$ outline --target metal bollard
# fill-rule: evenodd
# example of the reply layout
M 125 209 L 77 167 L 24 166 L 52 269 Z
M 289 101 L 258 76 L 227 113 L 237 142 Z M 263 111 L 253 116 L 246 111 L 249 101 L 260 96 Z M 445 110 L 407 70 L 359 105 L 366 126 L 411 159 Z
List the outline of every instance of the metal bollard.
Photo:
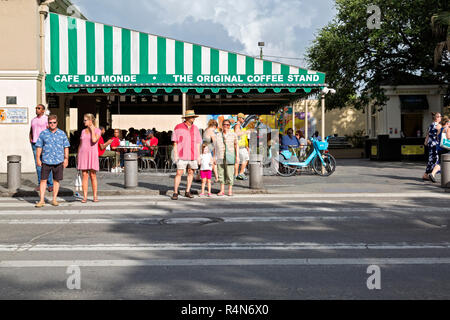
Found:
M 138 158 L 137 153 L 125 153 L 124 156 L 125 171 L 124 178 L 125 188 L 134 188 L 138 186 Z
M 9 155 L 11 156 L 7 156 L 7 185 L 9 190 L 14 190 L 14 191 L 20 188 L 21 184 L 21 156 L 17 155 Z
M 263 175 L 262 160 L 259 154 L 256 158 L 255 156 L 249 163 L 249 184 L 251 189 L 262 189 L 263 187 Z
M 441 157 L 441 187 L 444 188 L 450 188 L 450 154 L 443 154 Z

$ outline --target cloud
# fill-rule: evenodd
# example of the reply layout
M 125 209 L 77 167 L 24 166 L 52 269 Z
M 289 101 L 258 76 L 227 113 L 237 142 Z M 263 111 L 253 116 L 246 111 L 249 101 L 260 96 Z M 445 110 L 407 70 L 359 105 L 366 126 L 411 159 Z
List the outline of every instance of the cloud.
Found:
M 173 0 L 137 0 L 124 2 L 115 0 L 111 1 L 103 0 L 90 1 L 86 0 L 73 1 L 85 9 L 84 13 L 90 18 L 97 21 L 129 28 L 182 40 L 201 44 L 231 51 L 235 51 L 254 56 L 259 56 L 259 49 L 257 45 L 259 41 L 265 41 L 264 55 L 269 56 L 297 57 L 302 58 L 306 47 L 313 38 L 316 29 L 326 24 L 333 16 L 332 0 L 318 0 L 314 1 L 298 0 L 204 0 L 187 1 Z M 286 63 L 299 65 L 304 64 L 298 60 L 285 60 L 269 57 L 268 60 L 278 60 Z M 100 21 L 96 18 L 103 19 L 109 19 L 109 21 Z
M 174 0 L 155 0 L 150 2 L 143 2 L 147 9 L 156 13 L 165 24 L 181 24 L 191 17 L 194 21 L 207 20 L 222 25 L 230 38 L 243 44 L 244 53 L 255 56 L 259 54 L 258 42 L 263 40 L 266 44 L 264 50 L 268 55 L 297 57 L 300 55 L 295 32 L 296 28 L 305 29 L 311 28 L 313 21 L 318 15 L 316 7 L 297 0 L 284 1 L 276 0 L 226 0 L 220 1 L 200 0 L 193 3 L 189 1 L 181 2 Z

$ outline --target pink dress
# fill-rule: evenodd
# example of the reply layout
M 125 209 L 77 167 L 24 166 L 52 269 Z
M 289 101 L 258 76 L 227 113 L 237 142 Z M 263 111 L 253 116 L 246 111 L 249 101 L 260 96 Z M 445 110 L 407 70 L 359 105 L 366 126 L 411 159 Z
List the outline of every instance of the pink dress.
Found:
M 99 164 L 98 145 L 98 141 L 94 144 L 92 142 L 91 133 L 86 133 L 86 129 L 83 129 L 80 140 L 80 146 L 78 156 L 78 161 L 77 170 L 94 170 L 99 171 Z M 99 137 L 101 134 L 101 130 L 96 127 L 95 132 Z

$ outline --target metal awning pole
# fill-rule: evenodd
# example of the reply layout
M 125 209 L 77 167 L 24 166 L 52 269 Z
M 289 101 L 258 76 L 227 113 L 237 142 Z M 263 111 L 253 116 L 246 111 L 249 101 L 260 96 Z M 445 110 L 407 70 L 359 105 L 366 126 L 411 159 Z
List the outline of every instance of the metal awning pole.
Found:
M 187 102 L 187 95 L 186 93 L 182 93 L 182 116 L 184 116 L 186 112 Z
M 322 94 L 321 97 L 321 103 L 322 119 L 322 130 L 321 128 L 322 134 L 321 132 L 322 141 L 324 141 L 325 133 L 325 94 Z
M 118 99 L 118 118 L 119 122 L 118 120 L 119 125 L 119 129 L 121 129 L 120 116 L 120 100 L 121 96 L 119 94 Z
M 307 141 L 308 137 L 308 101 L 306 100 L 304 100 L 305 106 L 305 138 Z
M 295 136 L 295 105 L 294 103 L 290 104 L 292 105 L 292 122 L 293 120 L 292 128 Z

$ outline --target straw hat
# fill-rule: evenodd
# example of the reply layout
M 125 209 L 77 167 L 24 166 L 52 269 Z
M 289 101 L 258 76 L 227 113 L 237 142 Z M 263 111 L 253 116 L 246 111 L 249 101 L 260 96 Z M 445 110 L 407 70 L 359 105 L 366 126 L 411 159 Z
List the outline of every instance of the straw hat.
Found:
M 237 118 L 241 118 L 245 119 L 245 115 L 242 113 L 238 113 Z
M 197 115 L 196 116 L 194 110 L 186 110 L 185 114 L 182 118 L 196 117 L 200 117 Z

